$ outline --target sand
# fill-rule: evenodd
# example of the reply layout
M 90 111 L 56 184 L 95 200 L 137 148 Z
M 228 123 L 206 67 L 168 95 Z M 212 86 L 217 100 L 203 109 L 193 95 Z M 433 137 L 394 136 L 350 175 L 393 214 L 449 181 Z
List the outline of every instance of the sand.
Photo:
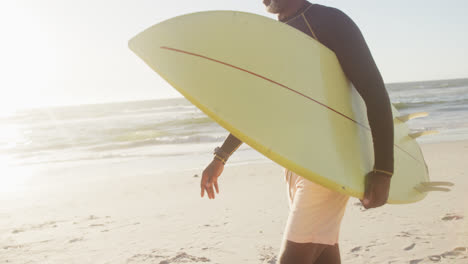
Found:
M 164 171 L 156 160 L 130 160 L 109 160 L 81 163 L 72 162 L 59 164 L 39 165 L 3 173 L 19 175 L 16 182 L 0 189 L 0 263 L 236 263 L 275 263 L 288 211 L 287 200 L 282 168 L 271 162 L 228 165 L 220 179 L 220 194 L 215 200 L 201 199 L 199 185 L 201 170 L 209 161 L 194 169 L 180 170 L 176 168 Z M 468 141 L 424 144 L 423 149 L 433 180 L 450 181 L 456 184 L 450 193 L 431 193 L 423 201 L 409 205 L 387 205 L 378 209 L 364 210 L 357 199 L 350 199 L 343 222 L 340 243 L 343 263 L 468 263 L 467 189 L 468 185 Z

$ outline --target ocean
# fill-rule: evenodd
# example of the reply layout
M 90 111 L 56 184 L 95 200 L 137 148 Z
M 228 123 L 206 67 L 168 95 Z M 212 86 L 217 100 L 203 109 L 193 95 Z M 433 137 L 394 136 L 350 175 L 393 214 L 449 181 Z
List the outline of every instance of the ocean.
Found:
M 151 158 L 161 163 L 161 168 L 182 167 L 191 168 L 204 166 L 210 161 L 212 150 L 223 142 L 229 133 L 218 125 L 183 98 L 172 99 L 125 102 L 22 110 L 6 115 L 0 116 L 0 161 L 11 166 L 22 166 L 41 164 L 105 160 L 138 159 Z M 424 137 L 418 140 L 425 143 L 468 139 L 468 79 L 431 81 L 387 84 L 387 89 L 393 103 L 402 114 L 424 111 L 429 112 L 430 116 L 409 121 L 408 123 L 412 131 L 438 130 L 441 134 Z M 231 162 L 265 162 L 265 158 L 248 147 L 244 145 L 233 157 Z

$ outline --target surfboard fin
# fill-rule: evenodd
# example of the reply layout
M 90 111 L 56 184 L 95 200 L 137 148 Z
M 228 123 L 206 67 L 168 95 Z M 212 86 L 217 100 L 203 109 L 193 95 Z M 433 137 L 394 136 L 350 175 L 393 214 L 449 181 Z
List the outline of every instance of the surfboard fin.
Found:
M 439 132 L 435 130 L 431 130 L 429 131 L 425 131 L 413 133 L 409 134 L 410 137 L 414 139 L 424 136 L 429 135 L 436 134 L 440 133 Z
M 413 119 L 421 117 L 425 117 L 429 115 L 429 113 L 427 112 L 416 112 L 418 113 L 413 113 L 397 117 L 395 118 L 398 120 L 402 122 L 406 122 Z
M 448 188 L 440 187 L 442 186 L 451 187 L 449 186 L 454 186 L 454 184 L 450 182 L 423 182 L 416 186 L 415 185 L 415 189 L 420 192 L 423 193 L 434 191 L 450 192 L 449 191 L 451 190 Z
M 446 186 L 450 187 L 455 185 L 453 184 L 455 183 L 449 182 L 437 181 L 439 182 L 422 182 L 421 185 L 426 186 L 432 187 L 441 186 Z

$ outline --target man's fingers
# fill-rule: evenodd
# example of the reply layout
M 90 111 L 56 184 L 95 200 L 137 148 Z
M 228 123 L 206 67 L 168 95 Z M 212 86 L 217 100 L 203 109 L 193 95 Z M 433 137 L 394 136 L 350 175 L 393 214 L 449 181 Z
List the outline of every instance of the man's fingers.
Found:
M 376 208 L 382 206 L 386 204 L 388 199 L 388 191 L 386 194 L 385 190 L 385 186 L 383 186 L 379 184 L 375 184 L 372 189 L 371 192 L 372 192 L 371 203 L 371 208 Z
M 367 174 L 365 178 L 365 190 L 364 197 L 362 201 L 363 206 L 367 209 L 368 209 L 372 200 L 371 199 L 371 193 L 372 193 L 370 181 L 369 176 L 370 178 L 370 174 Z
M 208 189 L 208 191 L 210 195 L 210 199 L 214 199 L 215 197 L 214 191 L 212 187 Z
M 201 192 L 201 196 L 203 199 L 205 191 L 205 185 L 204 187 L 205 183 L 205 178 L 206 177 L 202 176 L 202 179 L 200 183 Z
M 366 186 L 365 191 L 363 199 L 361 200 L 362 204 L 366 209 L 375 208 L 385 205 L 387 202 L 389 194 L 390 183 L 390 179 L 385 174 L 384 176 L 377 174 L 372 175 L 371 173 L 366 176 L 365 188 Z
M 214 199 L 214 197 L 213 184 L 209 183 L 206 183 L 205 185 L 205 189 L 208 195 L 209 199 Z
M 382 206 L 386 204 L 388 199 L 388 196 L 386 196 L 380 195 L 379 198 L 380 198 L 377 204 L 376 203 L 376 207 L 378 207 Z
M 368 206 L 368 209 L 374 208 L 376 207 L 376 203 L 377 201 L 375 199 L 376 196 L 374 194 L 374 190 L 371 190 L 369 195 L 367 206 Z
M 217 181 L 217 174 L 209 170 L 205 170 L 202 177 L 200 185 L 201 185 L 201 197 L 204 197 L 206 191 L 206 193 L 209 199 L 215 199 L 215 190 L 217 194 L 218 192 L 219 194 L 219 187 Z
M 375 206 L 375 198 L 377 197 L 374 193 L 374 185 L 369 183 L 366 189 L 366 193 L 364 199 L 363 204 L 366 209 L 374 208 Z
M 201 183 L 201 197 L 203 198 L 206 191 L 206 193 L 209 199 L 212 199 L 212 194 L 210 192 L 210 188 L 212 188 L 212 184 L 209 182 L 210 180 L 203 177 Z
M 208 184 L 209 186 L 209 178 L 204 175 L 203 174 L 202 179 L 200 184 L 201 190 L 201 197 L 204 197 L 205 191 L 207 194 L 209 198 L 209 193 L 207 187 Z
M 372 187 L 369 193 L 369 198 L 364 200 L 364 203 L 363 203 L 366 209 L 376 208 L 382 206 L 387 202 L 385 197 L 378 195 L 378 189 L 373 186 Z

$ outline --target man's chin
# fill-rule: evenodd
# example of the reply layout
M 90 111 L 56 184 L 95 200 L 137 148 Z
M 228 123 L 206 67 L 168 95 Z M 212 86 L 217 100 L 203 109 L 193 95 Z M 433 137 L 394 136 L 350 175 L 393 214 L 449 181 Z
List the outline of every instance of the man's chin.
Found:
M 281 11 L 276 8 L 273 8 L 269 6 L 267 6 L 266 9 L 267 12 L 273 14 L 279 14 L 280 12 Z
M 263 0 L 263 2 L 266 7 L 266 11 L 273 14 L 278 14 L 282 11 L 281 10 L 279 3 L 277 1 L 269 0 Z

